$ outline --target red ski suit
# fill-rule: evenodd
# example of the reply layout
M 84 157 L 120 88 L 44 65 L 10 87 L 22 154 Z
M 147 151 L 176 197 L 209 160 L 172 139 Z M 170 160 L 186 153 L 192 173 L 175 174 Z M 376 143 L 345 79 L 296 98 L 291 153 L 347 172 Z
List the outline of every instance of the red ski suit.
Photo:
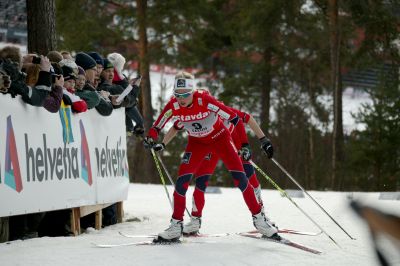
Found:
M 195 189 L 193 193 L 193 202 L 192 215 L 197 217 L 201 217 L 205 202 L 205 197 L 204 195 L 209 179 L 213 173 L 220 158 L 217 154 L 210 154 L 205 157 L 200 166 L 195 173 Z M 248 144 L 248 140 L 243 123 L 241 121 L 234 127 L 229 125 L 228 121 L 224 119 L 224 125 L 230 129 L 233 142 L 237 150 L 240 150 L 243 144 Z M 245 172 L 250 184 L 255 188 L 256 188 L 260 185 L 258 180 L 253 166 L 247 161 L 240 157 Z M 247 123 L 249 119 L 249 115 L 246 113 L 236 109 L 230 107 L 231 110 L 236 113 L 243 122 Z
M 240 120 L 236 113 L 213 97 L 200 91 L 193 92 L 193 99 L 192 104 L 188 107 L 181 107 L 174 96 L 166 105 L 150 130 L 148 136 L 157 141 L 159 132 L 172 117 L 180 122 L 177 123 L 178 129 L 185 129 L 189 134 L 188 142 L 179 169 L 174 194 L 174 210 L 172 218 L 182 221 L 186 204 L 186 199 L 185 195 L 191 179 L 203 160 L 207 154 L 215 154 L 222 160 L 234 179 L 235 186 L 239 187 L 246 203 L 252 214 L 258 214 L 261 210 L 261 206 L 257 201 L 252 187 L 249 183 L 244 171 L 241 161 L 229 132 L 219 117 L 229 121 L 235 126 Z

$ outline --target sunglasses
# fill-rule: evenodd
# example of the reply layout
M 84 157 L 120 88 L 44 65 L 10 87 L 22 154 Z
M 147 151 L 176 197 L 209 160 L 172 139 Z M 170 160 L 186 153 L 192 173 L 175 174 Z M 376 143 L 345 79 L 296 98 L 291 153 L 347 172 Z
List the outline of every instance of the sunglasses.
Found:
M 182 99 L 187 98 L 192 95 L 192 92 L 180 93 L 176 93 L 175 91 L 174 95 L 176 98 L 180 98 Z

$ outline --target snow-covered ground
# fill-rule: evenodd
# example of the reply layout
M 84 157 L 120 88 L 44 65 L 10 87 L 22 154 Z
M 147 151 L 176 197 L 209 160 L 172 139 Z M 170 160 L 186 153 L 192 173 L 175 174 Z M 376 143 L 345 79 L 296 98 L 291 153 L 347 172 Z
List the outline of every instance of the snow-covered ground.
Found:
M 250 213 L 245 205 L 239 190 L 235 188 L 223 188 L 221 194 L 206 194 L 206 204 L 203 216 L 202 233 L 232 233 L 228 236 L 219 238 L 205 238 L 189 239 L 200 243 L 184 243 L 180 245 L 160 246 L 130 246 L 111 248 L 96 248 L 91 243 L 112 244 L 145 240 L 128 238 L 118 235 L 119 231 L 129 234 L 152 234 L 160 232 L 168 226 L 171 213 L 171 209 L 162 185 L 131 184 L 128 200 L 124 202 L 125 219 L 140 218 L 138 222 L 127 222 L 107 227 L 99 231 L 92 229 L 76 237 L 46 237 L 0 244 L 0 262 L 1 266 L 16 265 L 28 265 L 32 266 L 55 265 L 81 266 L 94 265 L 207 265 L 351 265 L 365 266 L 378 265 L 370 240 L 366 225 L 348 208 L 348 197 L 350 196 L 370 205 L 400 215 L 400 201 L 378 200 L 379 193 L 309 192 L 356 240 L 350 240 L 309 198 L 294 198 L 298 205 L 316 221 L 340 244 L 341 248 L 334 245 L 325 235 L 308 236 L 285 235 L 290 239 L 324 251 L 319 256 L 279 244 L 238 236 L 234 233 L 253 229 Z M 282 228 L 315 231 L 319 231 L 293 204 L 274 190 L 263 190 L 263 197 L 269 216 Z M 393 265 L 400 265 L 400 253 L 392 243 L 387 240 L 382 242 L 387 250 L 387 256 Z M 191 200 L 192 189 L 190 188 L 187 194 Z M 171 194 L 172 187 L 168 187 Z

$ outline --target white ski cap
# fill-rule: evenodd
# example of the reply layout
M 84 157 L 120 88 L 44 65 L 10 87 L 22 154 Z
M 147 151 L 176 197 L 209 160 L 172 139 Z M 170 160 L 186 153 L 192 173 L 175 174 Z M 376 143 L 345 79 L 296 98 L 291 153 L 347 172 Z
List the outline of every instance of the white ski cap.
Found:
M 186 78 L 178 78 L 176 79 L 175 80 L 174 87 L 174 91 L 180 89 L 187 89 L 193 91 L 195 86 L 195 84 L 194 79 Z

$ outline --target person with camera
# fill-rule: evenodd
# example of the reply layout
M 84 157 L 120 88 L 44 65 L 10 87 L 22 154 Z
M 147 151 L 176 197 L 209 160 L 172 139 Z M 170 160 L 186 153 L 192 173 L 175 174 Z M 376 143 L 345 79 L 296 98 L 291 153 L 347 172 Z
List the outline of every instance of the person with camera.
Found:
M 46 97 L 43 103 L 43 107 L 48 111 L 53 113 L 57 113 L 59 111 L 61 104 L 63 96 L 63 90 L 64 82 L 63 73 L 61 68 L 58 63 L 52 63 L 52 65 L 54 72 L 52 72 L 52 85 L 51 90 L 47 96 Z
M 2 61 L 2 67 L 6 73 L 11 77 L 11 85 L 8 91 L 12 96 L 21 95 L 24 102 L 25 102 L 34 106 L 42 106 L 45 99 L 51 90 L 51 75 L 50 71 L 51 65 L 47 57 L 41 56 L 35 56 L 31 55 L 31 63 L 39 65 L 39 72 L 37 80 L 34 86 L 27 86 L 25 80 L 26 74 L 21 71 L 22 65 L 22 57 L 18 47 L 10 46 L 6 46 L 1 50 L 0 55 Z

